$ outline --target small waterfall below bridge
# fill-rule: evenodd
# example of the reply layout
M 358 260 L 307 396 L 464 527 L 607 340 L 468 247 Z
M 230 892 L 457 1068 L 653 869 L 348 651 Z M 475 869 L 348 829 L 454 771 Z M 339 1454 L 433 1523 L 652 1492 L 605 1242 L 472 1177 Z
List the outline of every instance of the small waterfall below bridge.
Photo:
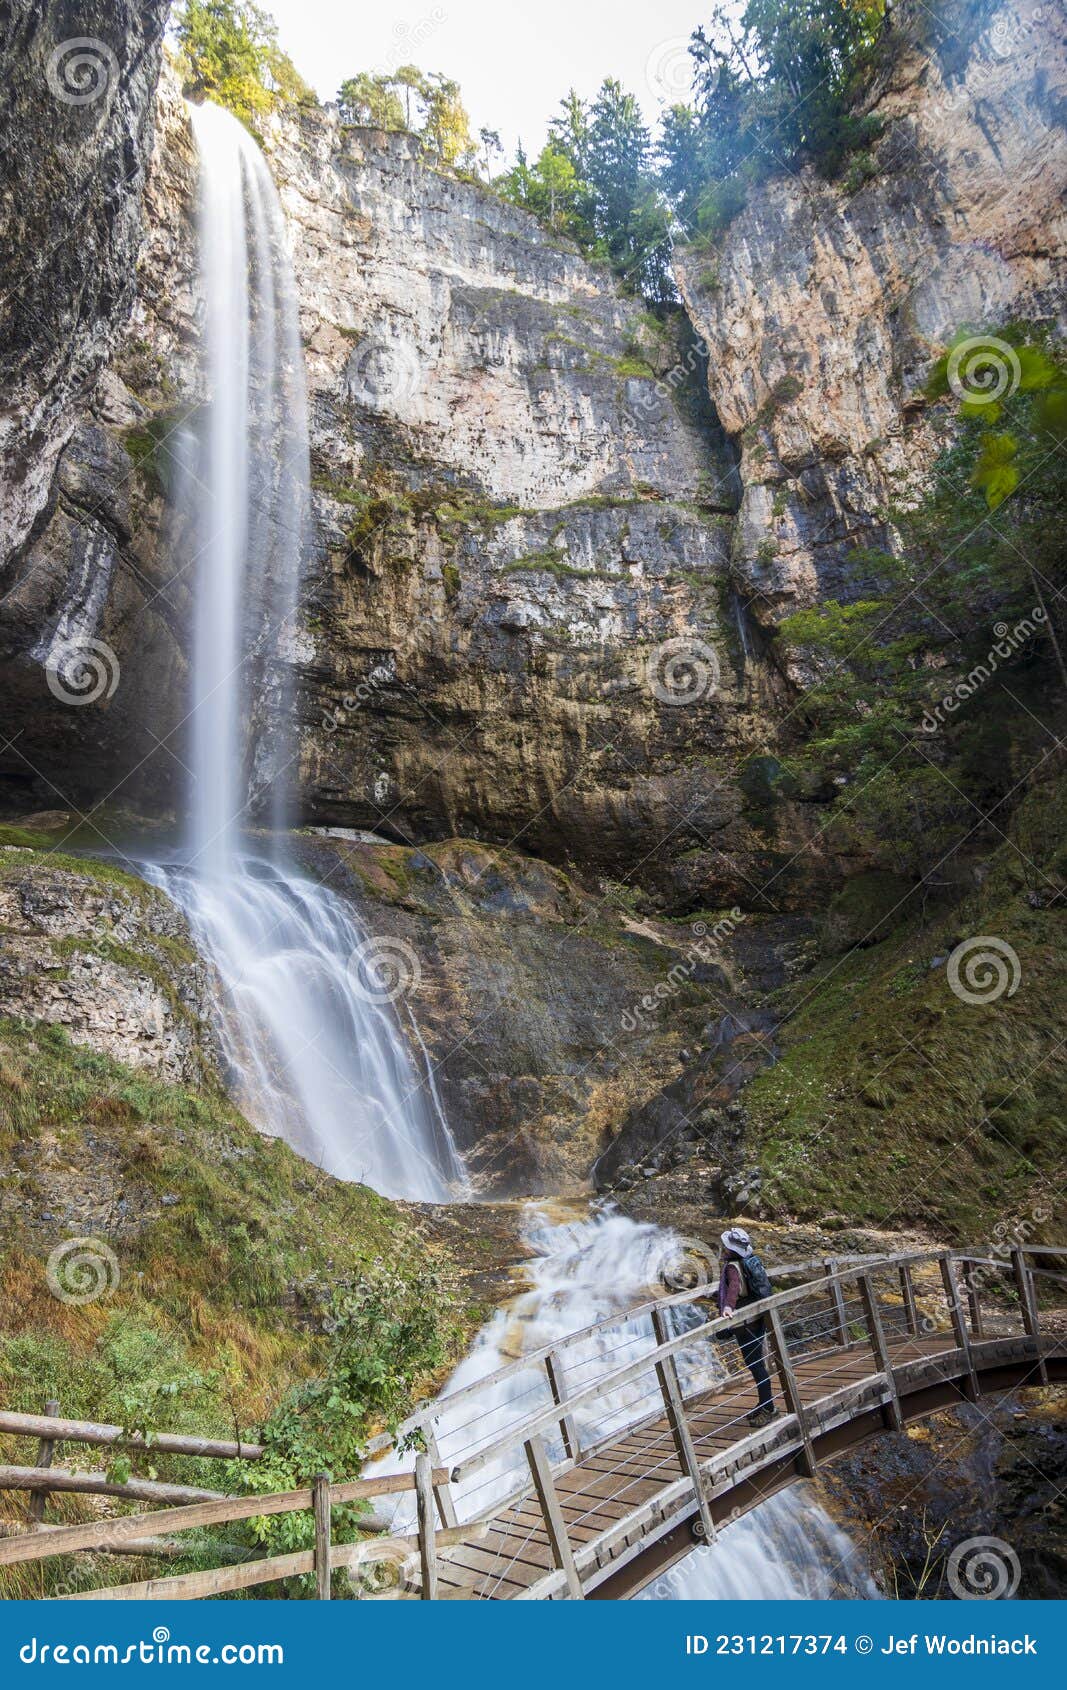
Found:
M 199 242 L 204 313 L 203 351 L 206 404 L 180 443 L 178 505 L 183 568 L 195 573 L 196 618 L 190 700 L 191 782 L 189 840 L 179 860 L 145 870 L 184 909 L 199 947 L 213 962 L 221 988 L 218 1017 L 236 1099 L 253 1122 L 339 1177 L 363 1181 L 388 1196 L 440 1202 L 466 1190 L 463 1167 L 426 1075 L 421 1076 L 397 1024 L 373 946 L 345 899 L 297 871 L 283 845 L 299 752 L 290 682 L 303 568 L 309 545 L 310 491 L 305 381 L 294 280 L 278 195 L 260 149 L 231 113 L 209 104 L 189 109 L 200 160 Z M 246 844 L 251 817 L 270 826 L 267 844 Z
M 438 1397 L 442 1412 L 436 1430 L 444 1465 L 462 1460 L 470 1443 L 475 1413 L 478 1441 L 503 1434 L 552 1401 L 542 1368 L 514 1372 L 486 1392 L 448 1412 L 448 1396 L 488 1377 L 523 1355 L 547 1347 L 607 1317 L 664 1294 L 664 1278 L 685 1254 L 678 1237 L 665 1228 L 635 1221 L 608 1208 L 566 1215 L 563 1204 L 538 1203 L 527 1206 L 523 1235 L 535 1254 L 528 1266 L 530 1287 L 493 1315 Z M 860 1551 L 820 1504 L 812 1486 L 801 1483 L 781 1492 L 721 1531 L 717 1543 L 697 1549 L 642 1592 L 642 1599 L 675 1600 L 876 1598 L 879 1594 Z M 651 1320 L 646 1314 L 566 1350 L 567 1384 L 577 1391 L 605 1370 L 623 1367 L 655 1347 Z M 613 1397 L 599 1400 L 578 1423 L 579 1437 L 587 1445 L 660 1408 L 659 1386 L 651 1369 Z M 456 1491 L 457 1510 L 464 1520 L 482 1513 L 529 1478 L 518 1451 L 512 1464 L 489 1466 Z M 719 1379 L 723 1369 L 713 1342 L 685 1351 L 678 1365 L 684 1392 Z M 681 1305 L 670 1315 L 680 1332 L 700 1320 L 697 1311 Z M 395 1530 L 415 1529 L 409 1505 L 397 1503 L 393 1515 Z M 411 1466 L 411 1457 L 388 1456 L 379 1470 Z M 547 1438 L 551 1458 L 562 1457 L 562 1446 Z

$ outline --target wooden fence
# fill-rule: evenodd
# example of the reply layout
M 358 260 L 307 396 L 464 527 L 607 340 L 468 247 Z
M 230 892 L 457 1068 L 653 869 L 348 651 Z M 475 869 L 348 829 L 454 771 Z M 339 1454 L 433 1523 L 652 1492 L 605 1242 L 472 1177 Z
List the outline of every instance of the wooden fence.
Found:
M 581 1446 L 576 1418 L 583 1409 L 652 1371 L 659 1383 L 684 1470 L 702 1500 L 703 1484 L 687 1432 L 675 1365 L 681 1351 L 763 1311 L 770 1321 L 773 1355 L 790 1411 L 803 1427 L 805 1413 L 793 1373 L 792 1351 L 810 1359 L 812 1350 L 870 1348 L 874 1375 L 894 1384 L 882 1323 L 886 1313 L 905 1336 L 945 1324 L 951 1342 L 969 1359 L 971 1342 L 983 1340 L 986 1320 L 1013 1305 L 1045 1379 L 1035 1280 L 1065 1282 L 1042 1261 L 1063 1253 L 1051 1248 L 1017 1247 L 1001 1262 L 962 1252 L 920 1252 L 883 1257 L 846 1257 L 774 1268 L 775 1277 L 802 1281 L 754 1307 L 674 1334 L 667 1311 L 710 1294 L 710 1285 L 698 1285 L 619 1313 L 542 1350 L 526 1354 L 490 1376 L 421 1408 L 399 1431 L 421 1447 L 412 1471 L 333 1482 L 321 1474 L 303 1489 L 265 1495 L 227 1496 L 204 1488 L 136 1477 L 120 1480 L 100 1472 L 78 1472 L 54 1465 L 57 1450 L 64 1444 L 256 1463 L 265 1451 L 255 1443 L 161 1433 L 147 1437 L 110 1425 L 62 1418 L 54 1401 L 43 1415 L 0 1411 L 0 1434 L 39 1440 L 34 1466 L 0 1466 L 0 1490 L 30 1492 L 27 1530 L 0 1539 L 0 1568 L 81 1552 L 167 1557 L 185 1553 L 175 1535 L 273 1515 L 311 1513 L 313 1548 L 71 1594 L 66 1599 L 204 1598 L 301 1575 L 314 1575 L 317 1596 L 329 1599 L 333 1571 L 383 1568 L 391 1594 L 435 1598 L 439 1587 L 438 1552 L 485 1539 L 491 1520 L 459 1525 L 452 1485 L 490 1466 L 518 1444 L 529 1459 L 532 1482 L 553 1541 L 560 1538 L 553 1475 L 596 1451 Z M 438 1417 L 496 1388 L 507 1375 L 531 1370 L 542 1373 L 548 1400 L 516 1426 L 493 1428 L 449 1468 L 440 1458 Z M 397 1534 L 381 1527 L 358 1543 L 332 1543 L 331 1512 L 336 1507 L 414 1491 L 416 1532 Z M 650 1317 L 653 1348 L 578 1385 L 566 1379 L 576 1348 L 646 1315 Z M 44 1523 L 47 1496 L 74 1493 L 156 1505 L 124 1516 L 68 1526 Z M 939 1308 L 921 1320 L 915 1276 L 922 1269 L 933 1276 Z M 548 1463 L 542 1440 L 555 1432 L 562 1443 L 563 1463 Z M 897 1286 L 889 1306 L 873 1287 L 875 1274 Z M 1007 1301 L 988 1302 L 994 1279 L 1004 1278 Z M 390 1446 L 391 1438 L 374 1439 L 372 1451 Z

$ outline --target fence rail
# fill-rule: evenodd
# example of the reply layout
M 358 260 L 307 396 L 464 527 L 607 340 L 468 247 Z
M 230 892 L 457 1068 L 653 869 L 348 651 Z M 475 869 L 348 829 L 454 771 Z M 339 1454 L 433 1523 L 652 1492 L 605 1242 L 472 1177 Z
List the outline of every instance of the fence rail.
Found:
M 309 1513 L 313 1547 L 73 1594 L 69 1598 L 211 1597 L 299 1575 L 313 1575 L 318 1596 L 328 1598 L 334 1573 L 385 1563 L 403 1571 L 401 1594 L 579 1597 L 645 1540 L 656 1543 L 674 1518 L 697 1517 L 706 1540 L 716 1532 L 716 1502 L 742 1476 L 788 1459 L 797 1474 L 815 1472 L 827 1432 L 876 1408 L 888 1428 L 905 1423 L 905 1393 L 928 1379 L 953 1377 L 963 1395 L 978 1396 L 982 1371 L 1001 1357 L 1024 1358 L 1036 1383 L 1067 1344 L 1043 1334 L 1037 1279 L 1061 1285 L 1063 1276 L 1033 1260 L 1067 1256 L 1059 1247 L 1019 1245 L 1002 1257 L 969 1250 L 823 1259 L 774 1269 L 775 1277 L 801 1281 L 735 1313 L 694 1322 L 696 1307 L 713 1289 L 704 1283 L 619 1312 L 420 1409 L 396 1434 L 422 1446 L 412 1469 L 335 1482 L 319 1474 L 310 1485 L 283 1494 L 228 1496 L 162 1481 L 70 1472 L 54 1464 L 55 1450 L 67 1443 L 210 1459 L 259 1460 L 263 1446 L 241 1441 L 132 1433 L 115 1426 L 61 1418 L 53 1402 L 45 1415 L 0 1412 L 0 1434 L 39 1439 L 35 1465 L 0 1467 L 0 1489 L 31 1493 L 27 1530 L 0 1540 L 0 1568 L 84 1552 L 175 1554 L 180 1533 L 276 1515 Z M 746 1426 L 751 1404 L 747 1371 L 725 1365 L 716 1343 L 761 1320 L 767 1330 L 776 1395 L 784 1410 L 767 1428 Z M 332 1543 L 331 1516 L 335 1506 L 412 1494 L 411 1529 L 381 1531 L 356 1543 Z M 45 1525 L 40 1516 L 48 1494 L 74 1492 L 164 1505 L 79 1525 Z M 526 1372 L 538 1401 L 500 1426 L 500 1386 Z M 449 1459 L 440 1450 L 456 1437 L 456 1405 L 473 1406 L 481 1393 L 491 1405 L 462 1423 L 468 1441 Z M 468 1524 L 459 1523 L 460 1494 L 465 1513 L 483 1485 L 493 1487 Z M 593 1475 L 587 1508 L 574 1513 L 585 1473 Z

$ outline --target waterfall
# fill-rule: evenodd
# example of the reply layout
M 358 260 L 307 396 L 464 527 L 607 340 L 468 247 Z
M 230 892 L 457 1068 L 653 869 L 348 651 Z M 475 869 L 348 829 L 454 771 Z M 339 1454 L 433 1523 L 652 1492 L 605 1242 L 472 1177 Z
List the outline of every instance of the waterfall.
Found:
M 639 1599 L 666 1600 L 784 1600 L 877 1599 L 881 1595 L 857 1546 L 820 1504 L 811 1486 L 801 1482 L 777 1494 L 722 1530 L 714 1544 L 696 1550 L 639 1593 Z
M 203 357 L 206 405 L 181 442 L 177 502 L 186 568 L 195 570 L 196 617 L 191 672 L 190 826 L 182 859 L 145 869 L 185 911 L 197 944 L 213 963 L 220 985 L 218 1020 L 235 1096 L 251 1120 L 339 1177 L 364 1181 L 385 1195 L 438 1202 L 465 1190 L 465 1173 L 427 1072 L 421 1078 L 394 1017 L 374 948 L 348 904 L 328 887 L 303 877 L 287 856 L 282 831 L 289 821 L 299 752 L 290 682 L 303 565 L 310 545 L 310 492 L 306 392 L 294 279 L 277 192 L 259 147 L 229 111 L 207 104 L 189 109 L 200 161 L 199 247 L 204 308 Z M 270 826 L 268 843 L 249 847 L 246 830 L 253 820 Z
M 492 1316 L 438 1397 L 441 1414 L 435 1430 L 445 1466 L 461 1460 L 476 1436 L 479 1444 L 519 1423 L 551 1399 L 543 1366 L 515 1370 L 489 1390 L 448 1409 L 448 1397 L 528 1353 L 538 1351 L 603 1319 L 663 1294 L 663 1271 L 677 1263 L 682 1247 L 673 1232 L 650 1223 L 638 1223 L 606 1206 L 581 1215 L 561 1216 L 559 1204 L 529 1204 L 524 1217 L 524 1240 L 536 1253 L 529 1265 L 530 1288 Z M 796 1485 L 764 1502 L 721 1532 L 717 1543 L 697 1549 L 641 1593 L 650 1599 L 811 1598 L 879 1596 L 859 1550 L 824 1510 L 810 1485 Z M 651 1318 L 639 1316 L 566 1350 L 567 1384 L 576 1391 L 609 1368 L 621 1368 L 655 1347 Z M 661 1407 L 659 1386 L 652 1368 L 623 1389 L 578 1415 L 578 1433 L 585 1446 Z M 520 1451 L 455 1487 L 460 1518 L 482 1514 L 528 1479 Z M 683 1351 L 678 1363 L 684 1393 L 721 1378 L 722 1364 L 711 1342 Z M 395 1531 L 415 1529 L 411 1507 L 400 1501 L 391 1512 Z M 687 1330 L 702 1317 L 683 1305 L 670 1312 L 676 1331 Z M 413 1458 L 393 1455 L 378 1463 L 379 1472 L 410 1466 Z M 547 1439 L 552 1459 L 563 1456 L 562 1445 Z

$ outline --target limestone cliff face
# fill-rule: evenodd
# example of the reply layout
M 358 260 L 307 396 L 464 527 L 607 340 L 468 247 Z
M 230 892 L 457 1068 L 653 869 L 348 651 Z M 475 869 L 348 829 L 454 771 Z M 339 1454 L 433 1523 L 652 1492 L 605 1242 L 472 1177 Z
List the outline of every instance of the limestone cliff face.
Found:
M 681 908 L 731 902 L 790 862 L 810 832 L 802 809 L 754 810 L 743 777 L 748 756 L 761 742 L 776 690 L 728 580 L 732 511 L 739 495 L 733 454 L 707 402 L 702 357 L 683 317 L 664 327 L 618 290 L 609 275 L 482 188 L 432 169 L 407 137 L 345 129 L 329 109 L 271 122 L 263 139 L 289 220 L 309 375 L 317 527 L 295 660 L 302 722 L 302 808 L 307 821 L 370 827 L 404 842 L 466 834 L 521 846 L 620 878 L 640 863 L 643 879 Z M 78 641 L 104 640 L 122 681 L 85 709 L 49 698 L 40 672 L 41 638 L 26 652 L 22 760 L 7 758 L 11 784 L 33 802 L 91 802 L 106 793 L 126 808 L 156 810 L 180 803 L 191 582 L 171 567 L 174 516 L 165 502 L 176 429 L 205 401 L 196 359 L 197 321 L 193 228 L 196 164 L 184 107 L 172 74 L 161 85 L 131 326 L 65 451 L 31 561 L 60 610 L 38 606 L 37 622 Z M 80 497 L 111 513 L 108 539 L 87 550 L 70 501 Z
M 211 1026 L 209 969 L 195 954 L 185 920 L 163 894 L 111 868 L 21 846 L 0 845 L 0 1018 L 10 1018 L 27 1030 L 61 1027 L 73 1044 L 87 1047 L 128 1066 L 176 1084 L 218 1083 L 219 1052 Z M 60 840 L 72 818 L 43 816 L 38 820 L 55 825 Z
M 889 537 L 889 504 L 915 491 L 939 439 L 921 392 L 930 361 L 956 327 L 1055 312 L 1064 243 L 1056 190 L 1062 173 L 1063 52 L 1050 9 L 1004 0 L 976 40 L 901 54 L 875 101 L 885 126 L 866 181 L 846 186 L 803 172 L 764 183 L 712 253 L 681 253 L 678 273 L 688 311 L 661 325 L 569 246 L 481 187 L 432 168 L 406 137 L 344 128 L 330 109 L 274 119 L 262 137 L 289 221 L 309 376 L 316 532 L 295 659 L 304 820 L 366 828 L 410 844 L 462 835 L 512 845 L 614 880 L 633 876 L 676 912 L 740 903 L 752 911 L 810 908 L 849 864 L 834 860 L 814 803 L 783 799 L 773 760 L 798 676 L 778 674 L 766 636 L 783 613 L 823 596 L 854 597 L 865 585 L 850 550 Z M 175 429 L 201 406 L 194 252 L 195 157 L 181 94 L 169 75 L 160 86 L 133 313 L 120 345 L 83 406 L 65 409 L 58 470 L 36 469 L 44 499 L 3 609 L 15 746 L 0 761 L 8 792 L 32 806 L 100 800 L 158 813 L 181 803 L 191 581 L 174 569 L 167 490 Z M 57 641 L 104 640 L 122 676 L 89 707 L 53 698 L 41 670 Z M 96 353 L 114 332 L 112 316 L 96 306 Z M 123 99 L 150 92 L 139 70 Z
M 684 323 L 665 329 L 569 246 L 482 188 L 431 168 L 408 137 L 343 129 L 329 111 L 273 132 L 270 157 L 290 221 L 308 357 L 319 547 L 310 576 L 300 690 L 304 722 L 303 805 L 309 820 L 372 828 L 403 841 L 474 835 L 621 876 L 642 861 L 644 878 L 678 900 L 737 895 L 739 866 L 755 879 L 803 836 L 795 824 L 782 843 L 754 831 L 735 775 L 766 705 L 767 682 L 729 591 L 730 526 L 737 488 L 732 454 L 703 396 L 703 361 Z M 675 704 L 664 676 L 677 649 L 698 659 L 691 702 Z
M 862 573 L 846 559 L 851 548 L 890 541 L 890 505 L 915 494 L 941 440 L 922 393 L 932 361 L 960 328 L 979 330 L 1017 319 L 1062 320 L 1067 244 L 1062 185 L 1067 173 L 1067 40 L 1060 11 L 1028 0 L 1010 0 L 989 9 L 977 40 L 960 43 L 963 7 L 939 40 L 903 51 L 871 109 L 885 124 L 864 181 L 826 183 L 810 168 L 763 184 L 710 252 L 682 252 L 676 270 L 690 315 L 708 345 L 710 390 L 726 430 L 740 444 L 743 491 L 732 564 L 752 617 L 766 625 L 819 598 L 856 598 L 864 588 Z
M 77 708 L 61 703 L 47 685 L 46 666 L 65 648 L 101 636 L 135 657 L 152 645 L 144 631 L 125 641 L 115 631 L 141 611 L 154 594 L 141 572 L 142 551 L 156 544 L 117 424 L 132 420 L 109 410 L 110 377 L 96 385 L 119 346 L 133 305 L 167 0 L 103 0 L 91 5 L 19 2 L 0 14 L 4 140 L 0 210 L 5 235 L 0 261 L 0 655 L 4 668 L 6 748 L 0 775 L 11 796 L 50 804 L 76 789 L 80 798 L 102 797 L 122 772 L 115 752 L 112 675 L 84 670 L 80 678 L 89 692 L 99 684 L 99 707 Z M 164 665 L 140 674 L 135 660 L 128 681 L 140 684 L 138 704 L 126 719 L 158 723 L 169 678 Z

